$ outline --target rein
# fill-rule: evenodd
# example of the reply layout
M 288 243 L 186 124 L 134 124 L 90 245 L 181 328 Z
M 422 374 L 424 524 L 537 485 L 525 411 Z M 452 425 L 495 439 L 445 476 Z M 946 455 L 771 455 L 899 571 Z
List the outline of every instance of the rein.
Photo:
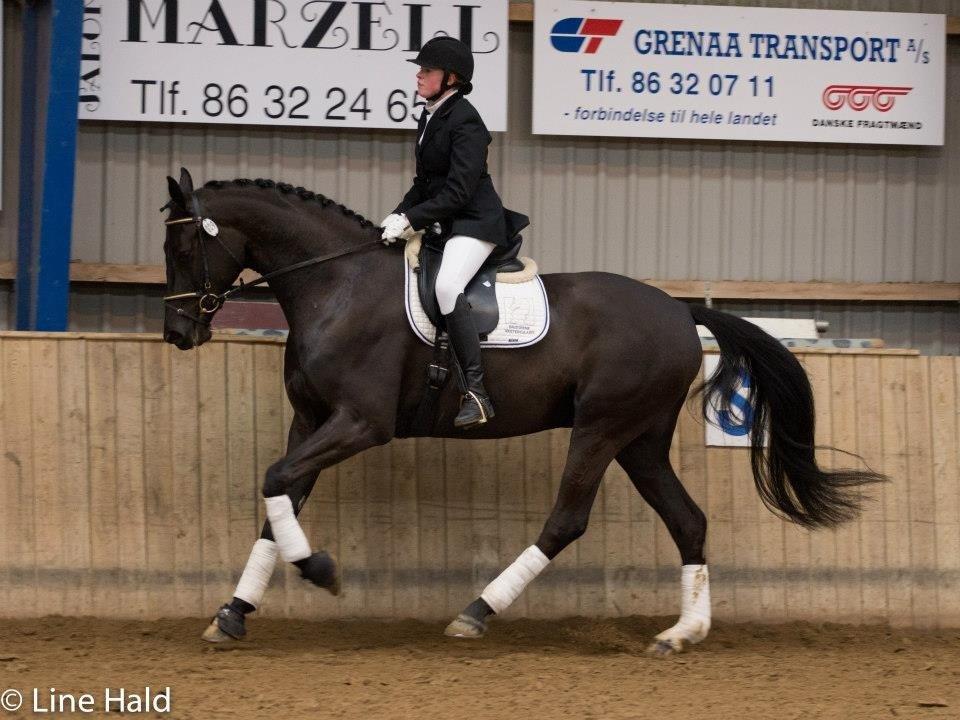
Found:
M 203 262 L 203 286 L 200 290 L 164 296 L 164 303 L 174 309 L 177 314 L 185 317 L 198 324 L 209 324 L 213 316 L 231 297 L 243 293 L 246 289 L 267 283 L 272 279 L 285 274 L 354 253 L 372 246 L 382 244 L 380 239 L 370 241 L 341 250 L 295 263 L 259 276 L 253 281 L 245 284 L 241 277 L 239 286 L 230 288 L 222 293 L 212 292 L 211 285 L 208 258 L 205 240 L 209 238 L 217 240 L 242 271 L 245 266 L 219 237 L 219 228 L 213 219 L 205 215 L 199 199 L 194 191 L 190 196 L 194 214 L 190 217 L 164 221 L 166 226 L 194 222 Z M 201 317 L 196 317 L 181 307 L 174 305 L 172 301 L 197 298 Z M 167 209 L 166 205 L 161 211 Z

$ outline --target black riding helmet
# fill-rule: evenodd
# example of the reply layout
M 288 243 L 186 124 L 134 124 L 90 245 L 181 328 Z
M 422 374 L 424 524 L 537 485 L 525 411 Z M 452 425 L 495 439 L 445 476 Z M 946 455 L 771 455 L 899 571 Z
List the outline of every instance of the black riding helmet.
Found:
M 460 93 L 467 96 L 473 89 L 471 82 L 474 70 L 474 61 L 472 53 L 467 45 L 458 39 L 448 36 L 434 37 L 424 44 L 415 58 L 407 61 L 423 67 L 434 69 L 443 69 L 444 75 L 439 92 L 435 95 L 427 99 L 432 101 L 438 98 L 449 89 L 449 73 L 455 73 L 460 80 Z

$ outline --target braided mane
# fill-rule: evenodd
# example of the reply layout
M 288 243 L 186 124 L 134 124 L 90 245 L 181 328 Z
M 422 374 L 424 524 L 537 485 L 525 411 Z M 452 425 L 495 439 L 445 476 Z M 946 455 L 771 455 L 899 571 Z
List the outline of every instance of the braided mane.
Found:
M 236 179 L 231 181 L 213 180 L 205 183 L 204 188 L 218 189 L 231 186 L 243 187 L 254 186 L 266 189 L 275 189 L 281 193 L 295 195 L 307 202 L 318 202 L 323 208 L 333 207 L 340 211 L 345 216 L 356 219 L 360 226 L 366 228 L 375 227 L 374 223 L 351 209 L 319 193 L 315 193 L 299 186 L 295 187 L 290 184 L 267 179 L 258 178 L 254 180 L 246 179 Z

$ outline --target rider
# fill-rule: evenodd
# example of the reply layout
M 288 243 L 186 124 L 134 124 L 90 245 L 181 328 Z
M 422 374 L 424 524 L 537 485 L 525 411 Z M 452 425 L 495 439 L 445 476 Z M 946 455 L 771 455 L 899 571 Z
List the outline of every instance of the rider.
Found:
M 391 244 L 409 228 L 420 231 L 439 222 L 444 253 L 436 280 L 436 295 L 454 354 L 463 374 L 464 393 L 454 425 L 464 429 L 483 424 L 494 416 L 494 409 L 483 383 L 479 337 L 464 290 L 496 246 L 511 247 L 515 233 L 529 221 L 526 217 L 504 209 L 487 169 L 487 147 L 492 139 L 475 107 L 464 96 L 471 92 L 474 61 L 470 49 L 458 39 L 443 36 L 430 39 L 411 62 L 421 67 L 417 73 L 418 94 L 427 102 L 418 124 L 416 155 L 416 174 L 413 185 L 393 212 L 381 224 L 383 241 Z

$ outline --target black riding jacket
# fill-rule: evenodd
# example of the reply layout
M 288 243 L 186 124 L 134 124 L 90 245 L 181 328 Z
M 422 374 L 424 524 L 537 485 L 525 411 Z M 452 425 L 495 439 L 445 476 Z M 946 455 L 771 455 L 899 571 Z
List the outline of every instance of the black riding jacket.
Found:
M 470 102 L 457 92 L 443 102 L 428 123 L 426 113 L 422 114 L 418 124 L 417 138 L 426 132 L 416 149 L 416 176 L 412 186 L 394 212 L 404 213 L 414 230 L 421 230 L 439 221 L 443 238 L 460 234 L 491 242 L 500 246 L 510 246 L 512 237 L 529 222 L 528 217 L 504 209 L 487 169 L 487 149 L 492 139 L 478 112 Z

